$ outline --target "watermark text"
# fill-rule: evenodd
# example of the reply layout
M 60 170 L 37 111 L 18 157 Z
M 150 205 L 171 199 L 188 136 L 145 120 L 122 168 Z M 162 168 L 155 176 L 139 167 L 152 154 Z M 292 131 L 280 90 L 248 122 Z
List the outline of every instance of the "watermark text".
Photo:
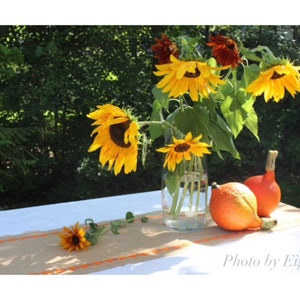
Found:
M 283 255 L 277 257 L 270 255 L 272 254 L 267 254 L 263 256 L 245 256 L 241 255 L 237 254 L 226 254 L 223 263 L 223 267 L 242 268 L 254 268 L 263 267 L 269 269 L 270 271 L 274 270 L 279 267 L 284 268 L 294 268 L 298 271 L 300 271 L 300 254 L 291 253 Z

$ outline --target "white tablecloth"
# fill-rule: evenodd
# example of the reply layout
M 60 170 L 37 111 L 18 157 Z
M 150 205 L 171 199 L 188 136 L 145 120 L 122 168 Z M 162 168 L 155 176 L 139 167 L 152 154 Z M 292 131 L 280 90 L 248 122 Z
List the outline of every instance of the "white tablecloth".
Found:
M 91 218 L 100 222 L 110 220 L 120 219 L 124 218 L 127 211 L 131 211 L 137 215 L 149 212 L 161 210 L 161 191 L 152 191 L 149 192 L 107 197 L 70 202 L 54 204 L 0 211 L 0 237 L 8 234 L 15 235 L 42 229 L 46 231 L 69 225 L 77 221 L 84 221 L 85 218 Z
M 192 244 L 164 257 L 150 260 L 144 262 L 128 264 L 124 266 L 109 269 L 102 271 L 90 273 L 90 275 L 129 275 L 154 275 L 150 282 L 156 282 L 157 286 L 163 285 L 164 280 L 157 280 L 157 274 L 171 279 L 173 275 L 205 275 L 209 277 L 214 276 L 226 282 L 231 278 L 244 281 L 253 280 L 253 285 L 262 286 L 261 280 L 271 283 L 276 278 L 280 278 L 281 285 L 286 286 L 285 293 L 282 288 L 277 293 L 290 294 L 294 287 L 292 279 L 288 279 L 288 282 L 284 283 L 288 278 L 300 278 L 300 227 L 296 226 L 276 231 L 272 231 L 253 237 L 230 240 L 214 246 L 198 244 Z M 0 211 L 0 236 L 21 234 L 42 229 L 46 231 L 73 224 L 77 221 L 83 221 L 88 217 L 98 221 L 105 221 L 123 218 L 128 210 L 138 215 L 161 210 L 161 198 L 160 191 L 150 192 L 124 195 L 64 203 Z M 181 284 L 189 286 L 198 282 L 203 282 L 202 279 L 190 279 L 186 283 L 186 279 L 180 279 Z M 132 283 L 122 279 L 120 286 L 125 282 L 127 287 Z M 148 285 L 143 279 L 139 286 Z M 178 291 L 178 295 L 186 295 Z M 199 290 L 199 285 L 194 287 Z M 137 283 L 140 277 L 136 277 Z M 276 287 L 272 286 L 273 292 Z M 201 296 L 201 287 L 199 297 Z M 99 276 L 91 276 L 94 278 Z M 292 297 L 289 299 L 297 299 Z

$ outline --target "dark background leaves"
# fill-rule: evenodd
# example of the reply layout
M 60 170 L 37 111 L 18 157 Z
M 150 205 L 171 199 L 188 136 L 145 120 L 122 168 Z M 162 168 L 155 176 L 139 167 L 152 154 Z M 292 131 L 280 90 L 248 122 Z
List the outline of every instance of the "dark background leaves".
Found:
M 108 103 L 132 108 L 134 113 L 144 119 L 150 116 L 153 102 L 152 89 L 157 80 L 153 74 L 156 62 L 150 49 L 156 37 L 160 37 L 163 32 L 172 38 L 183 34 L 207 38 L 210 31 L 221 31 L 235 38 L 239 36 L 245 47 L 253 48 L 260 44 L 267 45 L 277 55 L 289 58 L 299 65 L 299 39 L 298 26 L 114 26 L 0 26 L 0 209 L 4 209 L 76 200 L 159 189 L 161 176 L 162 156 L 154 151 L 148 153 L 145 169 L 139 161 L 138 171 L 132 174 L 115 176 L 101 167 L 98 162 L 98 153 L 86 153 L 92 139 L 90 135 L 92 129 L 90 120 L 86 117 L 87 113 L 95 109 L 97 105 Z M 260 143 L 245 129 L 235 141 L 242 160 L 233 159 L 228 153 L 223 153 L 224 161 L 215 154 L 208 157 L 209 180 L 224 183 L 230 181 L 242 181 L 249 176 L 263 173 L 268 150 L 276 148 L 279 152 L 276 165 L 277 180 L 282 189 L 282 201 L 300 207 L 299 169 L 300 165 L 300 137 L 298 127 L 300 119 L 300 97 L 292 98 L 288 95 L 279 103 L 264 103 L 263 98 L 258 98 L 254 106 L 259 118 Z M 161 144 L 157 140 L 151 149 Z

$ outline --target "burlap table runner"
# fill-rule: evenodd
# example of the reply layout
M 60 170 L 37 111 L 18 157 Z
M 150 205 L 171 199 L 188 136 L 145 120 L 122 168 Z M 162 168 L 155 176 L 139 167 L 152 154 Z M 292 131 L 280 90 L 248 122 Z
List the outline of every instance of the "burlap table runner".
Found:
M 204 229 L 200 231 L 186 232 L 179 232 L 171 230 L 163 224 L 161 216 L 157 216 L 149 215 L 149 220 L 146 224 L 138 221 L 129 224 L 124 228 L 120 229 L 120 234 L 116 235 L 109 231 L 102 237 L 101 237 L 96 245 L 91 247 L 87 251 L 77 252 L 69 252 L 61 248 L 59 244 L 60 240 L 58 234 L 62 232 L 62 227 L 56 230 L 43 232 L 32 232 L 17 236 L 6 236 L 0 238 L 0 274 L 86 274 L 131 263 L 135 263 L 174 254 L 184 250 L 187 247 L 194 243 L 215 246 L 221 243 L 225 243 L 231 240 L 269 233 L 264 231 L 252 231 L 230 232 L 221 229 L 211 220 L 208 226 Z M 291 206 L 281 203 L 274 215 L 278 220 L 278 224 L 272 231 L 283 230 L 300 225 L 300 210 Z M 71 226 L 75 224 L 66 224 L 66 226 Z

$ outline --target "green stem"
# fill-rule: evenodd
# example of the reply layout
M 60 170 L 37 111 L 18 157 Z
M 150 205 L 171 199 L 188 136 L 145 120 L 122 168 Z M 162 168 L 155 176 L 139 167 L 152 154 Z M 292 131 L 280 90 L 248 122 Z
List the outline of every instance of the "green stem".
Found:
M 190 189 L 190 196 L 189 211 L 192 211 L 193 205 L 194 192 L 195 184 L 196 177 L 195 180 L 193 179 L 190 184 L 191 184 Z M 195 173 L 196 170 L 197 172 L 197 156 L 196 158 L 193 154 L 191 162 L 189 164 L 188 172 L 191 173 Z
M 232 74 L 234 85 L 235 94 L 237 91 L 237 70 L 235 69 L 232 70 Z
M 223 78 L 222 79 L 222 80 L 227 81 L 229 77 L 232 73 L 234 70 L 231 68 L 229 68 L 227 72 Z
M 174 126 L 168 122 L 164 120 L 160 120 L 162 121 L 139 121 L 138 123 L 140 127 L 151 125 L 165 125 L 169 127 L 175 132 L 179 131 L 178 130 L 176 126 Z
M 179 103 L 181 112 L 182 111 L 184 110 L 183 107 L 184 102 L 185 98 L 184 96 L 179 96 L 179 100 L 180 102 Z
M 175 212 L 173 216 L 174 216 L 175 219 L 177 219 L 179 215 L 183 205 L 186 195 L 188 188 L 189 182 L 187 181 L 185 181 L 183 191 L 180 198 L 180 201 Z
M 204 171 L 203 167 L 202 160 L 201 158 L 196 158 L 196 170 L 200 169 L 199 170 L 200 174 L 199 179 L 199 181 L 197 185 L 197 193 L 196 208 L 194 208 L 198 211 L 200 203 L 201 193 L 201 182 L 202 178 L 204 175 Z
M 173 198 L 171 207 L 170 212 L 171 215 L 175 215 L 177 205 L 179 196 L 180 188 L 180 179 L 177 181 L 176 188 Z
M 186 200 L 188 201 L 187 206 L 189 212 L 192 212 L 193 210 L 198 211 L 200 207 L 201 203 L 202 180 L 205 180 L 205 199 L 203 199 L 207 205 L 208 200 L 207 193 L 207 182 L 205 178 L 204 169 L 201 157 L 197 157 L 193 155 L 190 161 L 183 160 L 183 162 L 177 166 L 175 172 L 171 175 L 169 181 L 167 177 L 166 184 L 168 188 L 172 198 L 169 214 L 174 220 L 178 219 L 183 207 Z
M 166 121 L 162 120 L 163 121 L 139 121 L 138 123 L 140 126 L 141 127 L 154 124 L 158 124 L 160 125 L 165 124 L 169 125 L 168 124 Z
M 194 190 L 195 186 L 195 182 L 194 179 L 191 183 L 189 197 L 190 195 L 189 199 L 190 197 L 189 204 L 189 211 L 192 211 L 193 206 Z

